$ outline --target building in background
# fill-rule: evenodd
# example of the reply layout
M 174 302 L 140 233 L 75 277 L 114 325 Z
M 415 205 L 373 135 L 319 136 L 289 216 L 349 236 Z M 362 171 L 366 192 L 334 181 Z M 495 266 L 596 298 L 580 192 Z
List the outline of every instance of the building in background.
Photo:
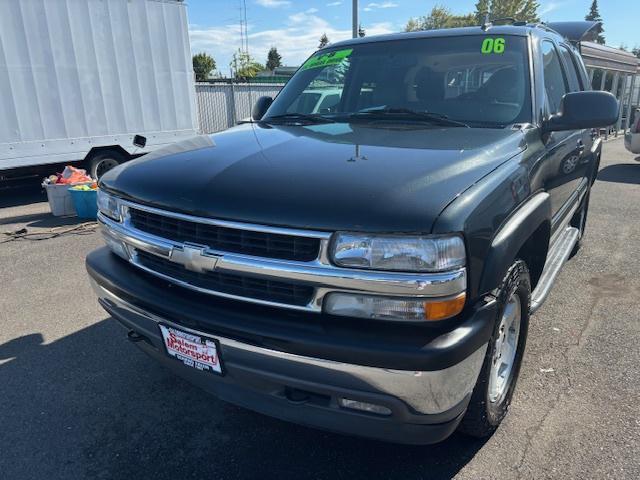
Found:
M 631 53 L 623 50 L 591 42 L 582 42 L 580 46 L 581 53 L 589 74 L 593 89 L 608 91 L 612 93 L 617 97 L 621 104 L 620 115 L 617 123 L 614 127 L 614 131 L 626 130 L 630 124 L 630 113 L 640 105 L 640 59 Z

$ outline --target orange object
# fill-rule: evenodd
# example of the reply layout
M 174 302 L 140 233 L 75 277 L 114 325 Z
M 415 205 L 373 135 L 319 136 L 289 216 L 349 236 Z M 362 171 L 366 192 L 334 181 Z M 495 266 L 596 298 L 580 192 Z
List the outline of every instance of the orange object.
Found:
M 464 307 L 466 299 L 466 294 L 461 292 L 458 296 L 444 300 L 436 301 L 429 301 L 424 303 L 424 314 L 426 320 L 441 320 L 452 317 L 460 313 Z
M 66 184 L 83 183 L 92 182 L 92 178 L 87 175 L 85 170 L 81 169 L 71 166 L 66 166 L 63 172 L 59 177 L 57 183 L 60 184 Z

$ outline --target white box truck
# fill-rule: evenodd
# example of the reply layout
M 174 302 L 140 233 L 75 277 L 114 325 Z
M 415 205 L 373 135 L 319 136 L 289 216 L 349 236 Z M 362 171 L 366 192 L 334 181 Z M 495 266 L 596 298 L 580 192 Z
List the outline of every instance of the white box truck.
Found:
M 52 164 L 82 163 L 94 178 L 118 163 L 196 134 L 194 79 L 188 35 L 186 7 L 181 1 L 165 0 L 0 0 L 0 187 L 9 181 L 56 170 Z M 145 136 L 147 145 L 139 148 L 133 145 L 134 135 Z

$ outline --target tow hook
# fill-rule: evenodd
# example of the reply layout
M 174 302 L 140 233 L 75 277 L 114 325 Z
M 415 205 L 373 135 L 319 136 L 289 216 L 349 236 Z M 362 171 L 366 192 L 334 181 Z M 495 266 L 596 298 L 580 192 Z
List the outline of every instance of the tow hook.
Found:
M 133 330 L 130 330 L 127 334 L 127 336 L 128 340 L 134 343 L 136 343 L 141 341 L 145 341 L 148 339 L 144 336 L 139 334 Z

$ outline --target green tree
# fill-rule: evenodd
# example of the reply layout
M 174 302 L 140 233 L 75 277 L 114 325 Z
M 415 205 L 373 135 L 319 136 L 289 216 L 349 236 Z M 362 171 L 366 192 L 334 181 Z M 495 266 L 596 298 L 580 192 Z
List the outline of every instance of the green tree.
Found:
M 319 41 L 319 45 L 318 47 L 319 49 L 324 47 L 328 45 L 329 44 L 329 40 L 326 34 L 327 33 L 323 33 Z
M 268 56 L 266 64 L 266 69 L 272 71 L 283 64 L 281 63 L 282 57 L 278 52 L 276 47 L 271 47 L 268 53 Z
M 407 23 L 405 27 L 405 31 L 408 32 L 418 31 L 422 29 L 419 27 L 421 27 L 419 19 L 410 18 Z
M 230 67 L 236 79 L 245 78 L 252 78 L 256 76 L 258 72 L 264 69 L 264 66 L 257 62 L 249 54 L 238 49 L 238 51 L 234 54 L 230 63 Z
M 478 9 L 480 3 L 482 8 L 486 8 L 486 3 L 489 3 L 489 13 L 491 19 L 496 19 L 508 17 L 514 18 L 519 21 L 524 21 L 532 23 L 536 23 L 540 21 L 538 14 L 539 3 L 534 0 L 490 0 L 490 2 L 485 2 L 479 1 L 476 5 L 476 16 L 480 13 Z
M 490 12 L 490 0 L 478 0 L 475 5 L 475 15 L 476 22 L 479 26 L 484 22 L 485 18 Z
M 593 0 L 590 9 L 589 13 L 585 16 L 585 20 L 591 21 L 602 22 L 602 18 L 600 15 L 597 0 Z M 597 37 L 595 40 L 596 42 L 601 44 L 605 44 L 604 29 L 601 24 L 599 29 Z
M 637 57 L 640 58 L 640 46 L 637 46 L 632 49 L 632 53 Z
M 197 54 L 193 56 L 192 61 L 193 65 L 193 69 L 196 75 L 196 81 L 202 82 L 207 80 L 212 71 L 216 68 L 216 63 L 214 59 L 209 55 L 203 52 Z
M 455 15 L 446 7 L 439 5 L 435 5 L 428 15 L 420 17 L 416 19 L 410 18 L 405 27 L 405 31 L 412 31 L 427 30 L 471 26 L 476 24 L 476 20 L 474 14 L 459 15 Z
M 429 15 L 410 19 L 405 26 L 405 31 L 412 31 L 471 26 L 483 23 L 487 14 L 492 19 L 510 17 L 520 21 L 536 23 L 540 21 L 538 14 L 539 3 L 535 0 L 478 0 L 475 5 L 475 12 L 461 15 L 454 15 L 446 6 L 438 5 L 433 7 Z

